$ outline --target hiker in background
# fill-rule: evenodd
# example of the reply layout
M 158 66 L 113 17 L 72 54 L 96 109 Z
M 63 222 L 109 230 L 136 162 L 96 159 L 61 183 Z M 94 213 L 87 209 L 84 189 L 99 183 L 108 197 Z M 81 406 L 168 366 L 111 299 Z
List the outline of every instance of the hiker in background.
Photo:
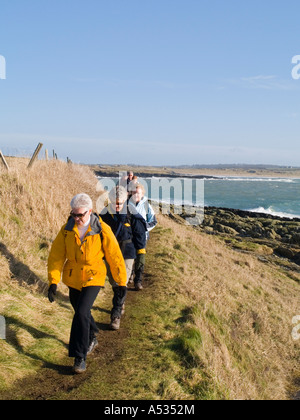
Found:
M 146 196 L 145 195 L 145 187 L 141 184 L 137 183 L 135 189 L 129 202 L 129 210 L 134 214 L 139 213 L 143 217 L 147 224 L 147 229 L 146 240 L 148 241 L 150 237 L 149 232 L 154 229 L 158 222 L 157 221 L 155 213 Z
M 127 187 L 128 193 L 128 199 L 130 199 L 135 192 L 136 191 L 136 187 L 138 183 L 138 178 L 137 176 L 133 176 L 132 180 L 131 181 L 128 185 Z
M 134 178 L 134 174 L 133 171 L 129 171 L 127 174 L 128 178 L 127 176 L 127 185 L 130 184 L 130 183 L 133 179 Z
M 49 284 L 48 297 L 51 304 L 55 299 L 57 286 L 61 279 L 69 288 L 69 297 L 75 312 L 72 324 L 69 346 L 69 357 L 75 357 L 74 373 L 83 373 L 86 369 L 86 356 L 92 352 L 98 343 L 96 337 L 98 329 L 91 313 L 92 306 L 100 290 L 104 285 L 107 271 L 104 259 L 106 259 L 120 295 L 126 295 L 127 287 L 127 279 L 125 263 L 118 243 L 109 226 L 102 222 L 96 214 L 92 212 L 92 199 L 86 194 L 78 194 L 71 201 L 72 210 L 67 223 L 62 228 L 53 243 L 48 260 L 48 272 Z
M 146 237 L 145 234 L 147 227 L 144 219 L 139 214 L 131 215 L 127 208 L 127 192 L 125 188 L 121 186 L 117 186 L 110 191 L 109 196 L 110 204 L 102 211 L 101 216 L 102 220 L 110 226 L 120 246 L 125 262 L 127 273 L 127 282 L 128 282 L 133 269 L 134 262 L 137 256 L 145 254 Z M 114 290 L 113 306 L 111 314 L 111 329 L 118 330 L 120 327 L 121 316 L 125 313 L 125 300 L 126 296 L 120 297 L 118 293 L 118 286 L 114 280 L 109 270 L 108 271 L 109 280 Z M 136 291 L 140 290 L 139 285 L 135 284 Z
M 133 171 L 127 171 L 129 172 L 124 172 L 123 175 L 119 181 L 119 185 L 128 189 L 128 186 L 133 179 L 134 175 Z
M 150 237 L 149 232 L 154 229 L 157 224 L 157 220 L 154 211 L 152 207 L 149 203 L 147 197 L 145 197 L 145 187 L 141 184 L 137 184 L 136 189 L 133 194 L 129 201 L 128 206 L 129 210 L 133 215 L 140 214 L 143 218 L 145 220 L 147 229 L 146 232 L 146 244 Z M 143 288 L 142 283 L 146 257 L 144 253 L 143 255 L 138 255 L 135 262 L 134 273 L 134 282 L 139 285 L 140 290 Z M 133 277 L 133 274 L 132 276 L 131 281 Z

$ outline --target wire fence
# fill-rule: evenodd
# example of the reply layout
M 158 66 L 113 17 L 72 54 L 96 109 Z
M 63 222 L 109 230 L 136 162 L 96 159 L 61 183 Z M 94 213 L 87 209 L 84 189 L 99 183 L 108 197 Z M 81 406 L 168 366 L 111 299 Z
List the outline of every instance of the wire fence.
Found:
M 7 170 L 9 170 L 9 166 L 5 158 L 10 157 L 31 158 L 27 168 L 30 168 L 38 157 L 47 160 L 54 159 L 58 159 L 57 153 L 53 149 L 50 154 L 48 150 L 49 149 L 45 149 L 41 152 L 43 148 L 43 144 L 39 142 L 33 154 L 32 148 L 22 148 L 22 149 L 14 147 L 8 146 L 4 146 L 0 151 L 0 160 Z M 68 156 L 67 158 L 67 163 L 72 163 Z
M 4 156 L 9 157 L 18 157 L 29 158 L 31 157 L 33 152 L 32 147 L 28 146 L 29 147 L 19 148 L 18 148 L 10 146 L 5 146 L 0 148 Z

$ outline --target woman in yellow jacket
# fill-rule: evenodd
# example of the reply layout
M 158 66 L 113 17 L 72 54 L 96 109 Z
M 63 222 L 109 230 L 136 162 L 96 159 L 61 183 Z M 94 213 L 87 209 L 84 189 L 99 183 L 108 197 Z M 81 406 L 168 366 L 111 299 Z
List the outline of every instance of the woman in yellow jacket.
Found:
M 98 329 L 91 314 L 91 308 L 101 288 L 105 283 L 107 269 L 104 258 L 109 265 L 113 278 L 119 286 L 119 294 L 125 296 L 127 291 L 126 285 L 127 277 L 125 263 L 118 243 L 110 227 L 101 220 L 92 210 L 92 199 L 86 194 L 78 194 L 72 199 L 71 204 L 72 211 L 69 220 L 62 228 L 54 241 L 49 255 L 48 266 L 49 289 L 48 294 L 49 301 L 53 302 L 57 290 L 57 286 L 61 279 L 69 288 L 70 300 L 75 312 L 72 324 L 69 347 L 69 357 L 75 357 L 74 373 L 83 373 L 86 369 L 86 357 L 97 345 L 96 335 Z

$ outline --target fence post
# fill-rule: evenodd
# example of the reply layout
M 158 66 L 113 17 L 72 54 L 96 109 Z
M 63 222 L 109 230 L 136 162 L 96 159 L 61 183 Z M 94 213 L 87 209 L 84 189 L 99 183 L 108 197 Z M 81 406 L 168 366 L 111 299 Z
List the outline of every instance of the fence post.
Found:
M 9 167 L 3 154 L 1 150 L 0 153 L 0 158 L 2 162 L 6 168 L 8 171 L 9 169 Z
M 42 143 L 39 143 L 29 163 L 28 168 L 28 169 L 31 168 L 31 167 L 36 159 L 37 159 L 39 153 L 43 145 Z
M 48 149 L 46 149 L 45 152 L 45 160 L 48 161 L 49 160 Z

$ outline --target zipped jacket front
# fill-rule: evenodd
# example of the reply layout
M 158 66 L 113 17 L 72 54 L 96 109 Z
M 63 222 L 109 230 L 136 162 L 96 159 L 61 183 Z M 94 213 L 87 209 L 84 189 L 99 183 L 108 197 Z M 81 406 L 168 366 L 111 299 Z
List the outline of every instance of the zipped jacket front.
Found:
M 70 218 L 67 223 L 62 228 L 53 243 L 48 260 L 48 276 L 49 284 L 58 284 L 62 278 L 63 283 L 72 288 L 80 290 L 84 287 L 93 286 L 104 286 L 107 272 L 104 258 L 109 266 L 114 279 L 119 286 L 126 286 L 127 278 L 125 263 L 118 243 L 110 227 L 99 218 L 96 214 L 92 214 L 90 225 L 82 241 L 80 240 L 78 228 L 75 223 L 74 219 Z
M 112 209 L 108 206 L 102 211 L 101 216 L 102 220 L 110 226 L 120 246 L 124 259 L 136 259 L 137 255 L 146 253 L 146 236 L 147 228 L 146 223 L 142 216 L 137 213 L 133 215 L 128 211 L 126 214 L 117 212 L 113 213 Z

